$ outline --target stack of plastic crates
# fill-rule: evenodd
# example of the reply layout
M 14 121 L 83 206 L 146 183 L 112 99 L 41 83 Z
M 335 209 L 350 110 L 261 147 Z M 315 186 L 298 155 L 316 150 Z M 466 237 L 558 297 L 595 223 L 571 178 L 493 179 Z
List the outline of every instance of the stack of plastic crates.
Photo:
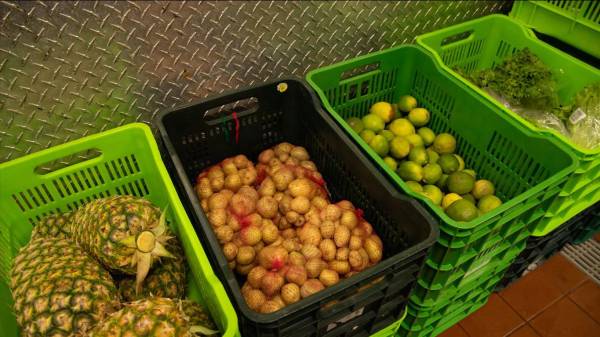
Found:
M 576 165 L 574 157 L 557 141 L 529 130 L 502 113 L 493 104 L 469 90 L 467 86 L 441 70 L 440 64 L 420 48 L 412 46 L 403 46 L 367 55 L 312 71 L 306 77 L 318 93 L 326 109 L 400 190 L 428 206 L 428 210 L 440 220 L 440 237 L 430 250 L 410 298 L 407 315 L 400 329 L 400 335 L 419 336 L 433 336 L 461 319 L 484 304 L 510 264 L 523 249 L 533 229 L 533 222 L 543 216 Z M 497 195 L 505 202 L 502 206 L 469 222 L 460 222 L 449 218 L 443 210 L 424 195 L 412 191 L 400 177 L 391 169 L 384 162 L 344 120 L 350 117 L 361 117 L 367 114 L 370 106 L 377 101 L 397 102 L 400 95 L 413 95 L 422 106 L 431 112 L 431 120 L 428 125 L 435 133 L 450 132 L 457 140 L 457 152 L 465 157 L 465 166 L 476 170 L 478 175 L 495 182 Z

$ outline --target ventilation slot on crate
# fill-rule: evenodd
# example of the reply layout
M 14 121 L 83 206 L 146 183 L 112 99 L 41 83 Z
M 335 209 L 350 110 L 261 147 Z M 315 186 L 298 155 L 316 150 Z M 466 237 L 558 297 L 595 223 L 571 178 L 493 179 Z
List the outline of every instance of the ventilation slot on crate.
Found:
M 105 163 L 104 165 L 108 173 L 111 180 L 117 180 L 140 172 L 138 164 L 134 154 L 115 159 Z
M 120 186 L 115 187 L 116 194 L 123 195 L 133 195 L 138 197 L 142 197 L 149 194 L 147 186 L 144 180 L 140 179 L 141 180 L 136 180 Z
M 12 197 L 20 210 L 25 211 L 29 211 L 45 205 L 54 201 L 54 199 L 48 190 L 45 184 L 41 184 L 17 193 L 13 194 Z
M 447 93 L 441 86 L 418 71 L 415 71 L 412 85 L 415 97 L 420 104 L 422 106 L 431 112 L 431 128 L 438 133 L 443 131 L 447 128 L 449 119 L 454 108 L 454 98 Z

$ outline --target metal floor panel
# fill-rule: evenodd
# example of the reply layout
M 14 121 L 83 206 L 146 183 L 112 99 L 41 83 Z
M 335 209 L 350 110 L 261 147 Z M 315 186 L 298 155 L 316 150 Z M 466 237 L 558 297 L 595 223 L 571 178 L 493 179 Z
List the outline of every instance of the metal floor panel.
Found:
M 507 13 L 512 5 L 511 1 L 250 1 L 153 2 L 137 1 L 36 1 L 18 2 L 0 1 L 0 163 L 89 134 L 134 121 L 153 123 L 159 111 L 226 90 L 291 75 L 303 77 L 308 70 L 377 50 L 414 41 L 416 35 L 493 13 Z

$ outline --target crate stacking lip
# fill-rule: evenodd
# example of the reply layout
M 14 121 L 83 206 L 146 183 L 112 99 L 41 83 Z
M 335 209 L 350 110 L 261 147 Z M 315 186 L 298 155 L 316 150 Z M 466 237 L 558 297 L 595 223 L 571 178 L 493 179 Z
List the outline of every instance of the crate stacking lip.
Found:
M 572 217 L 600 200 L 600 145 L 594 149 L 587 149 L 577 145 L 564 136 L 553 130 L 540 129 L 508 109 L 501 103 L 457 73 L 453 68 L 460 67 L 468 72 L 478 69 L 491 68 L 518 50 L 527 47 L 543 61 L 552 71 L 557 83 L 558 94 L 561 102 L 568 103 L 576 93 L 587 85 L 600 81 L 600 70 L 593 67 L 537 39 L 532 31 L 514 19 L 503 15 L 491 15 L 470 21 L 418 36 L 416 40 L 418 44 L 432 54 L 445 73 L 455 78 L 468 87 L 469 91 L 478 95 L 493 103 L 505 115 L 517 121 L 528 129 L 540 135 L 550 136 L 566 146 L 567 151 L 578 159 L 578 166 L 565 182 L 560 185 L 560 192 L 546 209 L 546 213 L 538 219 L 533 235 L 542 237 Z M 547 154 L 553 157 L 556 152 L 548 150 Z
M 448 286 L 459 284 L 463 278 L 469 278 L 495 259 L 499 259 L 510 245 L 521 244 L 530 235 L 533 228 L 530 224 L 544 215 L 554 197 L 560 192 L 560 186 L 575 169 L 577 161 L 558 140 L 529 130 L 501 112 L 495 105 L 474 93 L 463 83 L 442 71 L 438 62 L 421 48 L 413 46 L 402 46 L 377 52 L 311 71 L 306 78 L 319 95 L 326 109 L 346 132 L 369 156 L 400 190 L 428 206 L 428 210 L 440 220 L 440 237 L 430 250 L 411 300 L 431 306 L 437 302 L 438 294 L 452 290 Z M 413 95 L 421 105 L 430 111 L 432 121 L 427 125 L 437 133 L 450 132 L 457 140 L 457 152 L 465 158 L 466 166 L 475 169 L 479 176 L 495 183 L 497 194 L 505 201 L 502 206 L 469 222 L 459 222 L 448 217 L 443 210 L 423 195 L 413 192 L 399 176 L 385 164 L 381 159 L 344 120 L 349 117 L 360 117 L 366 114 L 370 106 L 377 101 L 396 102 L 400 95 Z M 550 158 L 547 153 L 557 154 Z
M 211 260 L 234 303 L 239 314 L 241 333 L 245 336 L 368 336 L 400 319 L 428 249 L 438 237 L 436 222 L 419 203 L 396 192 L 394 188 L 322 110 L 315 96 L 304 82 L 294 79 L 283 79 L 226 93 L 164 112 L 159 123 L 161 136 L 171 160 L 171 169 L 190 214 L 194 215 L 194 223 L 197 233 L 209 249 Z M 348 199 L 364 211 L 364 216 L 372 224 L 384 242 L 384 259 L 377 265 L 273 313 L 265 314 L 255 312 L 248 307 L 240 291 L 242 279 L 236 277 L 228 267 L 220 245 L 200 204 L 193 187 L 196 177 L 202 170 L 226 158 L 242 153 L 255 162 L 259 152 L 283 141 L 305 147 L 321 173 L 334 200 Z M 237 137 L 226 137 L 236 133 L 233 112 L 238 116 L 239 127 Z
M 0 209 L 2 216 L 0 220 L 0 293 L 5 300 L 0 305 L 0 324 L 4 336 L 19 336 L 18 328 L 12 309 L 12 299 L 8 286 L 12 260 L 19 248 L 28 243 L 32 227 L 43 217 L 51 213 L 72 211 L 81 205 L 94 199 L 119 194 L 127 194 L 143 197 L 162 207 L 167 206 L 167 222 L 182 243 L 191 273 L 188 282 L 188 297 L 205 304 L 224 336 L 238 336 L 237 317 L 222 285 L 214 273 L 181 203 L 160 156 L 157 145 L 148 126 L 140 123 L 134 123 L 92 135 L 0 164 Z
M 583 0 L 572 0 L 568 1 L 556 0 L 534 1 L 515 1 L 511 11 L 510 16 L 521 22 L 525 25 L 545 34 L 555 37 L 597 58 L 600 58 L 600 5 L 597 1 Z

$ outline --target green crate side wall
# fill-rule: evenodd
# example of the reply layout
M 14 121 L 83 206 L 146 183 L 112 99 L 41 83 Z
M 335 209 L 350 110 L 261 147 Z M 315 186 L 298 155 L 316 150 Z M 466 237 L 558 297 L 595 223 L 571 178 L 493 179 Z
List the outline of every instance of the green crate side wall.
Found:
M 540 32 L 555 37 L 596 57 L 600 56 L 600 36 L 597 35 L 600 33 L 600 5 L 596 2 L 592 1 L 574 0 L 576 1 L 547 0 L 545 1 L 519 1 L 515 2 L 511 11 L 510 16 Z M 595 41 L 599 43 L 591 42 Z
M 473 27 L 474 33 L 467 39 L 446 47 L 428 44 L 428 40 L 421 42 L 436 51 L 448 68 L 461 67 L 468 72 L 475 70 L 493 67 L 504 59 L 525 46 L 529 47 L 553 69 L 562 69 L 560 62 L 547 55 L 547 48 L 539 47 L 543 42 L 533 43 L 525 38 L 525 34 L 519 25 L 491 25 L 483 25 L 479 24 Z M 573 194 L 591 184 L 600 191 L 600 154 L 585 154 L 576 149 L 575 153 L 580 161 L 580 165 L 577 171 L 570 176 L 568 181 L 565 185 L 565 193 Z M 559 95 L 562 101 L 566 101 L 586 85 L 593 81 L 585 70 L 569 63 L 568 75 L 561 75 L 565 72 L 560 72 L 557 78 Z M 579 200 L 575 196 L 556 197 L 551 207 L 556 212 L 563 212 L 561 218 L 567 220 L 600 199 L 590 200 Z M 542 219 L 539 223 L 536 232 L 541 235 L 545 234 L 558 224 L 556 220 Z M 501 38 L 507 36 L 517 37 L 515 41 Z M 427 39 L 437 44 L 437 37 Z M 564 142 L 569 144 L 568 139 L 558 137 Z M 469 82 L 458 75 L 454 75 L 464 81 Z M 576 206 L 571 206 L 574 203 L 580 204 Z M 527 126 L 535 130 L 535 127 Z
M 117 144 L 122 141 L 129 141 L 130 146 L 126 148 L 115 146 L 102 154 L 101 160 L 93 159 L 47 175 L 39 177 L 30 172 L 20 172 L 19 167 L 10 167 L 2 173 L 17 178 L 23 174 L 28 179 L 18 179 L 21 188 L 7 193 L 11 195 L 3 195 L 0 201 L 4 219 L 2 234 L 0 245 L 2 256 L 0 292 L 9 294 L 8 285 L 11 261 L 21 247 L 28 243 L 33 225 L 41 218 L 53 212 L 63 212 L 73 210 L 84 203 L 97 198 L 118 194 L 130 194 L 146 198 L 162 208 L 171 204 L 167 212 L 167 220 L 171 228 L 179 238 L 186 252 L 193 251 L 190 242 L 182 237 L 178 220 L 174 215 L 172 196 L 153 158 L 151 148 L 147 142 L 148 133 L 142 133 L 133 127 L 134 132 L 113 134 L 111 141 Z M 188 263 L 196 265 L 190 271 L 188 281 L 189 297 L 208 306 L 210 311 L 222 330 L 225 331 L 230 323 L 219 302 L 219 298 L 209 283 L 217 280 L 215 275 L 210 279 L 200 273 L 201 268 L 197 259 L 188 259 Z M 0 311 L 4 325 L 4 317 L 14 317 L 12 311 L 12 297 L 8 296 L 8 301 L 4 302 Z M 16 321 L 7 323 L 16 333 Z M 18 223 L 22 226 L 7 226 Z M 78 141 L 85 142 L 85 138 Z

